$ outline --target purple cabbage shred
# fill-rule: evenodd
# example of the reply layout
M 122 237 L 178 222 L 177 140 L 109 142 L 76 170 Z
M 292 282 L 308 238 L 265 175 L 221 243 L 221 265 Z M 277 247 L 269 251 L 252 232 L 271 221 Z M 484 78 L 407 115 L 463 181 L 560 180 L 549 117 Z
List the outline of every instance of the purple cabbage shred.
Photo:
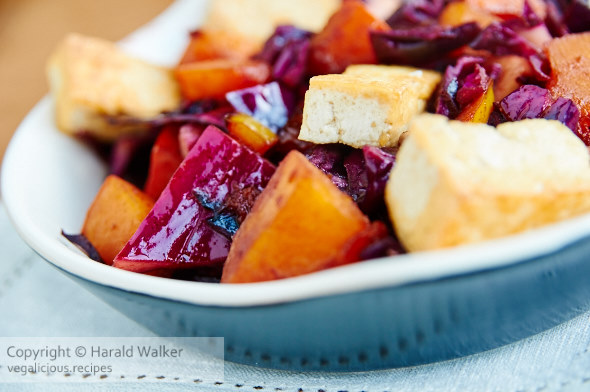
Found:
M 578 108 L 572 100 L 561 97 L 559 97 L 554 103 L 543 112 L 542 117 L 549 120 L 555 120 L 559 121 L 565 125 L 573 131 L 576 131 L 577 127 L 580 117 L 580 112 Z
M 189 114 L 202 114 L 213 111 L 219 108 L 220 104 L 216 100 L 208 99 L 202 99 L 204 100 L 191 101 L 187 101 L 183 103 L 180 109 L 180 113 Z
M 506 121 L 517 121 L 525 119 L 543 118 L 550 120 L 556 120 L 561 122 L 573 131 L 576 130 L 580 115 L 579 110 L 572 100 L 561 97 L 556 100 L 553 100 L 548 90 L 534 85 L 526 85 L 521 87 L 503 99 L 499 105 L 499 110 Z
M 545 23 L 548 29 L 553 37 L 560 37 L 565 35 L 569 33 L 569 29 L 563 22 L 563 14 L 562 7 L 555 1 L 546 1 L 547 9 L 547 14 L 545 19 Z
M 492 111 L 488 120 L 487 124 L 495 127 L 502 123 L 503 123 L 508 121 L 504 115 L 502 113 L 499 107 L 498 103 L 495 103 Z
M 540 118 L 545 109 L 551 105 L 552 99 L 548 90 L 534 85 L 524 85 L 504 98 L 500 103 L 500 108 L 505 117 L 510 121 L 517 121 L 525 119 L 529 119 Z
M 371 216 L 381 213 L 385 209 L 384 198 L 385 187 L 391 171 L 395 162 L 395 155 L 373 146 L 366 146 L 362 149 L 353 149 L 346 146 L 333 144 L 317 145 L 306 154 L 308 160 L 330 177 L 333 183 L 343 191 L 349 194 L 363 212 Z
M 406 253 L 406 252 L 400 242 L 393 236 L 389 235 L 385 237 L 377 240 L 366 247 L 360 254 L 360 260 L 369 260 L 378 258 L 382 257 L 398 255 Z
M 204 125 L 213 125 L 222 129 L 226 128 L 225 127 L 224 117 L 233 110 L 227 103 L 223 103 L 212 100 L 202 100 L 198 101 L 185 102 L 178 111 L 164 113 L 150 120 L 143 120 L 135 118 L 112 118 L 108 119 L 114 124 L 119 125 L 131 125 L 146 126 L 152 128 L 158 128 L 169 125 L 181 125 L 185 123 L 194 123 Z
M 279 81 L 291 88 L 296 88 L 305 81 L 310 44 L 311 33 L 307 31 L 299 29 L 290 25 L 278 26 L 274 33 L 266 42 L 262 50 L 256 57 L 266 62 L 272 66 L 272 76 L 273 80 Z
M 341 190 L 346 191 L 348 184 L 344 167 L 344 160 L 349 151 L 348 147 L 338 144 L 324 144 L 322 145 L 317 145 L 310 149 L 306 154 L 308 160 L 328 176 L 335 185 Z
M 180 125 L 190 123 L 203 125 L 204 126 L 213 125 L 221 129 L 225 129 L 225 116 L 233 111 L 230 106 L 222 106 L 211 111 L 200 113 L 187 113 L 181 112 L 167 113 L 153 119 L 149 123 L 152 127 L 157 128 L 174 124 Z
M 447 28 L 439 25 L 432 25 L 378 32 L 371 32 L 371 41 L 379 62 L 387 64 L 399 64 L 422 65 L 436 61 L 454 50 L 468 44 L 476 38 L 481 31 L 476 23 L 467 23 L 462 25 Z
M 478 37 L 470 44 L 472 48 L 478 50 L 486 50 L 497 56 L 512 55 L 518 55 L 528 59 L 533 69 L 536 78 L 541 81 L 547 81 L 550 79 L 548 62 L 544 54 L 538 51 L 533 45 L 523 38 L 514 30 L 506 24 L 495 22 L 490 25 L 480 33 Z
M 344 166 L 346 170 L 347 180 L 347 187 L 345 191 L 350 195 L 357 204 L 361 203 L 366 199 L 366 195 L 368 190 L 369 182 L 366 167 L 366 163 L 363 152 L 360 150 L 355 150 L 347 156 L 344 163 Z
M 103 263 L 103 261 L 100 256 L 96 249 L 86 237 L 82 234 L 66 234 L 62 229 L 61 233 L 67 240 L 84 252 L 87 256 L 93 260 L 98 262 Z
M 402 27 L 414 27 L 418 25 L 430 25 L 436 23 L 439 16 L 448 1 L 444 0 L 415 0 L 413 1 L 406 2 L 386 21 L 390 26 L 395 29 Z
M 128 135 L 121 137 L 113 144 L 108 161 L 109 165 L 109 173 L 116 175 L 124 179 L 141 188 L 147 177 L 147 169 L 149 165 L 151 149 L 156 138 L 158 129 L 153 128 L 144 134 L 134 135 Z
M 487 89 L 490 79 L 482 65 L 475 63 L 473 72 L 467 74 L 463 81 L 462 86 L 458 89 L 456 97 L 457 103 L 462 107 L 466 106 L 484 93 Z
M 287 123 L 293 103 L 293 96 L 290 90 L 282 87 L 277 81 L 268 84 L 260 85 L 240 90 L 233 91 L 226 94 L 226 99 L 233 107 L 238 112 L 250 115 L 264 125 L 275 132 Z
M 570 32 L 575 33 L 590 31 L 590 7 L 585 1 L 579 0 L 573 0 L 565 11 L 563 18 L 563 24 L 565 24 Z
M 364 170 L 366 174 L 367 182 L 367 186 L 364 193 L 364 197 L 357 200 L 361 209 L 366 213 L 371 215 L 384 209 L 385 207 L 384 201 L 385 187 L 392 169 L 395 163 L 395 156 L 376 147 L 369 146 L 365 146 L 362 151 L 364 162 Z M 355 187 L 349 176 L 349 189 L 352 191 Z
M 141 148 L 147 144 L 154 141 L 153 137 L 137 136 L 123 136 L 116 141 L 112 149 L 110 159 L 110 173 L 122 177 L 125 175 L 133 159 Z
M 491 78 L 496 76 L 497 72 L 495 68 L 490 69 L 489 73 L 484 67 L 485 60 L 479 57 L 466 56 L 459 58 L 455 66 L 448 66 L 445 72 L 438 97 L 436 103 L 436 113 L 444 115 L 452 119 L 456 118 L 461 112 L 463 108 L 485 92 Z

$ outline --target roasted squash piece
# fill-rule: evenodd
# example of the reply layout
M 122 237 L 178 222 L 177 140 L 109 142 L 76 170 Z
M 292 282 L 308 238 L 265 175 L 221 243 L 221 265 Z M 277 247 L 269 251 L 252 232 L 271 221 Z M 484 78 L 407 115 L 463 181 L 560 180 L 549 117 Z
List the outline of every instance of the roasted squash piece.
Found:
M 256 44 L 235 34 L 219 31 L 212 32 L 208 31 L 197 31 L 191 34 L 191 38 L 180 62 L 180 64 L 190 63 L 200 61 L 220 59 L 227 59 L 242 60 L 246 59 L 255 53 L 259 49 L 259 45 Z
M 360 0 L 345 0 L 341 7 L 329 20 L 324 29 L 311 39 L 309 66 L 311 73 L 315 75 L 339 73 L 343 72 L 349 64 L 375 64 L 377 60 L 370 39 L 370 31 L 386 31 L 391 28 L 383 21 L 378 19 L 369 12 Z
M 114 175 L 110 175 L 105 180 L 88 211 L 81 233 L 90 241 L 106 264 L 111 265 L 115 257 L 135 232 L 154 205 L 153 199 L 126 181 Z
M 259 282 L 297 276 L 356 261 L 363 247 L 359 245 L 358 239 L 366 239 L 365 233 L 371 226 L 369 220 L 359 209 L 352 199 L 337 188 L 328 177 L 313 165 L 300 152 L 292 151 L 285 158 L 254 205 L 253 209 L 244 221 L 235 236 L 223 271 L 222 282 L 231 283 Z
M 590 32 L 585 33 L 573 34 L 554 39 L 547 45 L 547 51 L 552 70 L 551 79 L 548 84 L 549 89 L 554 98 L 562 97 L 570 99 L 577 105 L 580 112 L 580 118 L 576 132 L 586 145 L 590 145 L 590 78 L 587 76 L 590 75 Z
M 182 95 L 185 99 L 192 100 L 197 100 L 209 98 L 223 98 L 226 93 L 232 91 L 241 89 L 264 83 L 270 78 L 271 71 L 269 66 L 263 61 L 220 59 L 218 60 L 203 61 L 179 65 L 175 70 L 175 75 L 180 85 Z

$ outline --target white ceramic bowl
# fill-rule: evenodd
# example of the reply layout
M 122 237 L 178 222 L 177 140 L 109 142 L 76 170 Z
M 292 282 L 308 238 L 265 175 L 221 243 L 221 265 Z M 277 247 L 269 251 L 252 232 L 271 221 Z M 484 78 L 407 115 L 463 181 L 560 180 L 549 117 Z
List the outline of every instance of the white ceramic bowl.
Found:
M 138 293 L 143 299 L 147 297 L 209 309 L 225 309 L 229 312 L 239 309 L 269 307 L 276 309 L 295 303 L 309 303 L 322 298 L 344 298 L 351 294 L 410 287 L 457 278 L 468 279 L 473 276 L 484 276 L 487 271 L 507 271 L 524 261 L 557 254 L 563 249 L 590 235 L 590 214 L 522 234 L 484 243 L 440 251 L 411 254 L 359 263 L 295 278 L 271 282 L 237 285 L 222 285 L 172 280 L 136 274 L 93 262 L 62 238 L 60 231 L 79 232 L 87 209 L 106 174 L 106 167 L 89 149 L 75 140 L 58 132 L 54 124 L 51 97 L 45 97 L 26 117 L 14 135 L 3 162 L 1 189 L 8 214 L 18 232 L 37 253 L 60 269 L 95 286 L 113 288 L 115 292 Z M 177 2 L 151 23 L 122 41 L 123 47 L 131 53 L 153 62 L 168 65 L 175 64 L 187 42 L 188 32 L 199 23 L 206 1 L 185 1 Z M 370 365 L 374 367 L 414 363 L 446 358 L 443 356 L 431 356 L 403 362 L 389 361 Z M 585 255 L 577 252 L 576 261 Z M 572 315 L 568 313 L 554 323 Z M 292 362 L 282 367 L 292 368 Z M 516 337 L 527 336 L 523 332 Z M 461 352 L 468 353 L 481 348 Z M 359 365 L 354 369 L 366 367 Z

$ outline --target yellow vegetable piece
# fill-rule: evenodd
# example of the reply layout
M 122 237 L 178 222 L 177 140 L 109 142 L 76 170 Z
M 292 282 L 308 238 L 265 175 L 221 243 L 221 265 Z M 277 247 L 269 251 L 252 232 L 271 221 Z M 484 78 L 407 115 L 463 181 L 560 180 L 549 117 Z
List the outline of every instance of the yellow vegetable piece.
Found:
M 486 91 L 477 99 L 470 104 L 461 112 L 457 118 L 457 120 L 466 122 L 483 123 L 487 123 L 493 108 L 494 98 L 493 81 L 490 81 Z
M 265 126 L 249 115 L 238 113 L 229 116 L 226 120 L 229 133 L 236 140 L 259 154 L 263 154 L 278 141 L 278 136 Z

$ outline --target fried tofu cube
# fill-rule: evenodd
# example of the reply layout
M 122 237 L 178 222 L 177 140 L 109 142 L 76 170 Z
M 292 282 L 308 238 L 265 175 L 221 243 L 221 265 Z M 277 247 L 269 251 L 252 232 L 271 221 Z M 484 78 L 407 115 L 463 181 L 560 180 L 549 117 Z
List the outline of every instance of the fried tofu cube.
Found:
M 427 114 L 417 117 L 411 124 L 408 136 L 398 152 L 396 163 L 386 187 L 386 203 L 399 239 L 409 251 L 430 250 L 477 242 L 509 235 L 575 216 L 590 211 L 590 163 L 588 150 L 569 128 L 557 121 L 537 119 L 505 123 L 496 128 L 483 124 L 450 121 L 444 116 Z
M 221 32 L 243 38 L 249 42 L 254 43 L 260 48 L 272 34 L 278 25 L 291 24 L 303 29 L 316 32 L 322 29 L 330 17 L 338 8 L 341 0 L 213 0 L 210 4 L 208 15 L 202 29 L 209 32 Z
M 122 115 L 140 119 L 149 119 L 163 112 L 176 109 L 180 102 L 179 88 L 170 70 L 147 63 L 127 55 L 113 43 L 105 40 L 70 33 L 52 55 L 47 66 L 47 74 L 51 90 L 55 97 L 57 127 L 66 134 L 74 134 L 80 131 L 89 132 L 102 141 L 111 141 L 124 133 L 135 132 L 139 130 L 137 126 L 131 127 L 111 124 L 106 118 Z
M 299 139 L 318 143 L 342 143 L 358 148 L 368 145 L 384 147 L 397 145 L 400 135 L 406 131 L 410 120 L 425 110 L 427 102 L 441 80 L 440 73 L 403 66 L 354 65 L 347 68 L 344 74 L 315 76 L 310 82 L 310 89 L 306 92 L 302 126 Z

